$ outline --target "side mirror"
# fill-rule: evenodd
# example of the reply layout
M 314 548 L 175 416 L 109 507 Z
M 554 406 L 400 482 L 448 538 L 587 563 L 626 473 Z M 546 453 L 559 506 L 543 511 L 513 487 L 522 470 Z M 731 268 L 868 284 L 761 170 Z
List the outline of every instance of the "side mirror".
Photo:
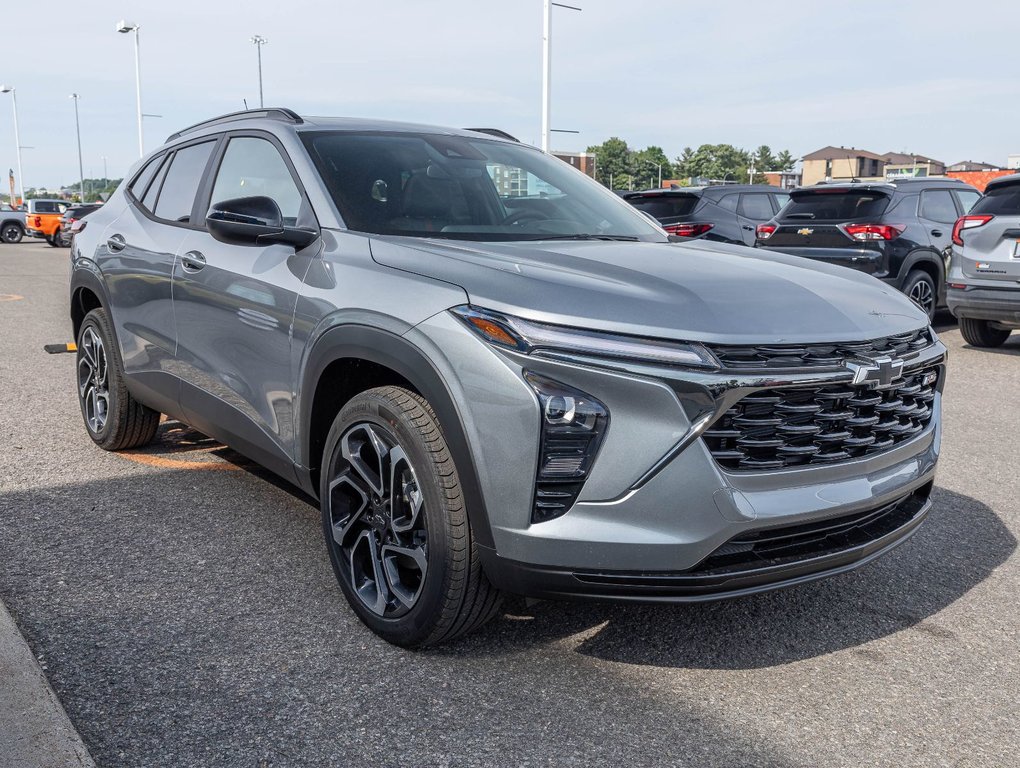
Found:
M 291 245 L 297 250 L 305 248 L 318 238 L 319 233 L 313 230 L 285 226 L 280 208 L 273 199 L 263 196 L 253 196 L 222 201 L 213 205 L 208 212 L 205 221 L 210 234 L 217 240 L 228 244 L 262 246 L 277 244 Z

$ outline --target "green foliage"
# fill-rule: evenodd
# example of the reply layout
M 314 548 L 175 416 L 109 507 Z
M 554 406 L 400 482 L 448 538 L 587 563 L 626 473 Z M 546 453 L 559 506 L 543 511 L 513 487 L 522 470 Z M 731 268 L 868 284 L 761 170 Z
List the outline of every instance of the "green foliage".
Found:
M 749 169 L 753 165 L 755 171 L 754 182 L 765 183 L 764 171 L 788 170 L 795 161 L 788 151 L 784 150 L 777 156 L 773 155 L 771 148 L 766 145 L 759 146 L 753 153 L 727 144 L 703 144 L 695 150 L 687 146 L 675 161 L 676 174 L 682 178 L 691 177 L 714 181 L 727 181 L 739 183 L 748 183 L 750 179 Z
M 598 145 L 589 146 L 587 152 L 595 155 L 595 179 L 608 187 L 612 181 L 612 186 L 618 188 L 625 187 L 630 184 L 632 177 L 632 152 L 625 141 L 615 136 Z
M 782 150 L 776 158 L 776 166 L 773 170 L 785 171 L 792 170 L 797 160 L 786 150 Z
M 639 151 L 633 152 L 631 157 L 633 173 L 635 180 L 635 187 L 640 188 L 657 188 L 661 179 L 673 179 L 674 169 L 662 148 L 654 145 Z

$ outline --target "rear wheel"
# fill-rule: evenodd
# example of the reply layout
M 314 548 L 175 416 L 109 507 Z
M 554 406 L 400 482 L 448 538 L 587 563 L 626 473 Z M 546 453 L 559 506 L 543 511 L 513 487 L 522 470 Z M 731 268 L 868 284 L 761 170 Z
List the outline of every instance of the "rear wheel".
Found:
M 478 551 L 471 532 L 457 471 L 431 407 L 425 399 L 403 388 L 389 386 L 369 390 L 353 398 L 336 417 L 325 446 L 320 483 L 320 495 L 324 535 L 336 577 L 352 609 L 369 628 L 389 642 L 406 647 L 422 647 L 446 641 L 477 628 L 496 615 L 501 605 L 501 595 L 488 581 L 481 568 Z
M 927 313 L 929 320 L 934 318 L 937 300 L 937 287 L 934 280 L 926 271 L 916 270 L 909 273 L 902 290 L 911 300 Z
M 4 225 L 0 230 L 0 239 L 9 244 L 15 244 L 20 242 L 24 235 L 24 231 L 22 227 L 15 223 L 9 223 Z
M 999 347 L 1010 337 L 1011 330 L 993 327 L 989 321 L 967 318 L 960 318 L 959 323 L 962 335 L 969 345 L 980 347 Z
M 46 242 L 52 247 L 61 247 L 61 239 L 60 231 L 58 230 L 51 235 L 46 238 Z
M 93 441 L 103 449 L 113 451 L 137 447 L 149 443 L 155 435 L 159 425 L 160 414 L 135 400 L 127 389 L 121 360 L 106 311 L 100 308 L 90 311 L 83 320 L 77 339 L 77 378 L 80 407 L 87 430 Z

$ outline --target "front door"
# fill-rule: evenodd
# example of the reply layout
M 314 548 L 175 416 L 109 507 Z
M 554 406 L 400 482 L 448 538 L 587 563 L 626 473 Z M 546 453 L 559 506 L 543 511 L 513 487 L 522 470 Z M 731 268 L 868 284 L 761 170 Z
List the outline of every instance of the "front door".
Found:
M 178 338 L 177 356 L 182 378 L 181 405 L 190 423 L 288 477 L 292 477 L 294 380 L 291 359 L 291 330 L 294 312 L 308 260 L 297 256 L 292 246 L 278 245 L 260 246 L 224 244 L 203 229 L 190 233 L 180 246 L 174 274 L 174 305 Z M 290 168 L 276 144 L 265 136 L 234 134 L 225 142 L 212 185 L 209 204 L 250 196 L 266 196 L 278 203 L 286 224 L 314 225 L 310 210 Z

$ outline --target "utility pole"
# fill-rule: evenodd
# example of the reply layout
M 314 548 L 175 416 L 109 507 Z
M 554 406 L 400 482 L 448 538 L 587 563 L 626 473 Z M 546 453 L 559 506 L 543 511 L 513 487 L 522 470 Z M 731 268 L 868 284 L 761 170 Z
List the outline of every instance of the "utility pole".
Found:
M 83 167 L 82 149 L 81 145 L 78 101 L 80 97 L 78 93 L 73 93 L 68 97 L 74 100 L 75 119 L 79 165 L 80 181 L 80 203 L 86 203 L 86 194 Z
M 250 42 L 256 45 L 257 50 L 258 66 L 259 96 L 260 109 L 264 107 L 263 92 L 262 61 L 261 63 L 261 47 L 269 41 L 262 36 L 257 34 L 250 38 Z

